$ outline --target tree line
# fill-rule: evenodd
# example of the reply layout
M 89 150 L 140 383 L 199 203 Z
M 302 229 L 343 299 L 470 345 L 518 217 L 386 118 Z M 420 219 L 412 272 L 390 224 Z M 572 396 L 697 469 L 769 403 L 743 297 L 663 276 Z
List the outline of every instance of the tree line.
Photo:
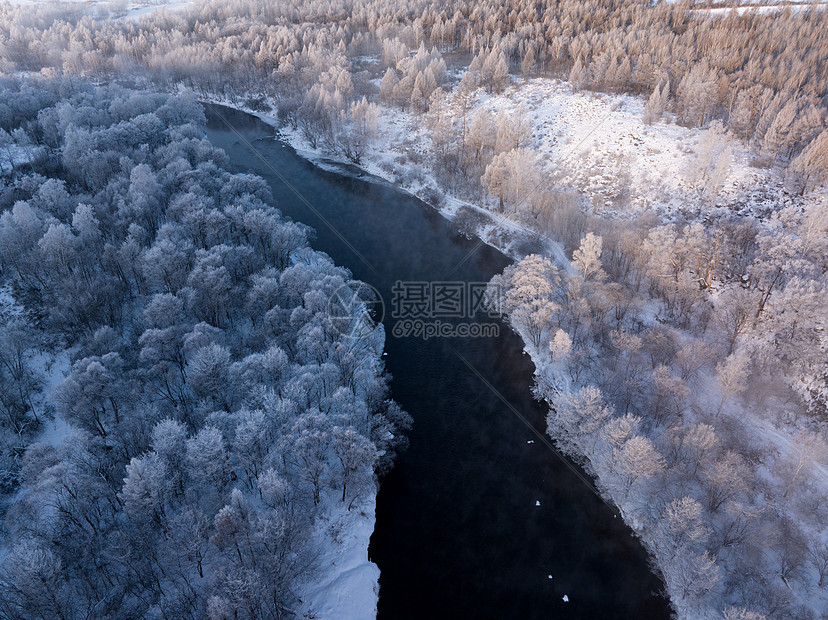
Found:
M 826 322 L 828 209 L 816 202 L 802 212 L 786 208 L 765 223 L 731 216 L 704 226 L 696 222 L 663 223 L 646 216 L 632 223 L 586 216 L 575 207 L 560 210 L 549 232 L 564 243 L 572 269 L 561 268 L 548 258 L 531 254 L 493 279 L 491 297 L 526 342 L 537 364 L 535 394 L 549 403 L 548 432 L 558 445 L 597 478 L 600 489 L 618 505 L 654 557 L 675 610 L 683 617 L 766 618 L 817 618 L 828 600 L 828 504 L 825 499 L 826 431 Z
M 29 150 L 0 180 L 0 275 L 13 310 L 1 313 L 0 392 L 5 553 L 0 568 L 0 616 L 11 618 L 70 618 L 93 617 L 258 618 L 289 617 L 298 609 L 301 585 L 318 573 L 317 518 L 335 503 L 352 509 L 375 490 L 375 473 L 389 467 L 411 419 L 391 400 L 381 361 L 382 337 L 347 339 L 328 318 L 329 300 L 336 288 L 352 284 L 350 273 L 308 247 L 309 229 L 280 215 L 263 178 L 226 172 L 227 157 L 205 139 L 203 107 L 190 95 L 169 96 L 70 79 L 0 79 L 6 131 L 23 131 Z M 43 436 L 52 418 L 67 424 L 64 437 Z M 67 359 L 64 377 L 50 377 L 49 361 Z M 49 382 L 56 382 L 44 404 L 42 395 Z
M 825 182 L 827 43 L 822 35 L 827 14 L 814 7 L 783 8 L 770 14 L 734 11 L 716 18 L 699 16 L 690 2 L 647 4 L 604 0 L 527 3 L 523 0 L 503 2 L 390 2 L 341 0 L 325 3 L 287 2 L 272 6 L 253 0 L 202 2 L 176 13 L 159 11 L 138 20 L 110 20 L 77 8 L 0 6 L 0 69 L 35 71 L 47 68 L 87 75 L 134 73 L 168 86 L 183 83 L 201 92 L 255 105 L 271 99 L 289 116 L 304 105 L 309 124 L 322 124 L 311 135 L 330 134 L 339 117 L 349 117 L 351 104 L 377 94 L 376 77 L 364 58 L 379 58 L 394 74 L 386 73 L 385 97 L 420 112 L 428 110 L 431 93 L 441 85 L 446 71 L 434 54 L 447 55 L 451 65 L 466 67 L 489 88 L 497 89 L 508 83 L 509 74 L 550 75 L 568 78 L 576 88 L 650 95 L 647 117 L 655 120 L 666 108 L 674 112 L 681 123 L 698 127 L 720 118 L 733 134 L 763 151 L 768 164 L 798 160 L 793 168 L 802 190 Z M 430 50 L 428 60 L 418 51 L 422 45 Z M 351 85 L 346 84 L 341 71 L 349 72 Z

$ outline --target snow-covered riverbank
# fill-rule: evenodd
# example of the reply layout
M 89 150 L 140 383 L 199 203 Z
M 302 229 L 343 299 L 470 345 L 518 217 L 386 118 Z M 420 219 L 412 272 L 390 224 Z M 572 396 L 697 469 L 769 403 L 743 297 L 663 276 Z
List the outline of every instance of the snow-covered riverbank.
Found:
M 363 620 L 376 617 L 380 571 L 377 565 L 368 559 L 368 548 L 374 528 L 376 497 L 375 493 L 365 499 L 360 506 L 349 511 L 341 502 L 331 501 L 331 509 L 322 526 L 317 529 L 318 543 L 322 553 L 318 563 L 321 574 L 319 578 L 307 584 L 305 591 L 300 596 L 303 602 L 301 611 L 306 617 L 321 620 Z
M 415 167 L 415 173 L 411 174 L 411 148 L 421 148 L 427 153 L 427 136 L 417 134 L 417 128 L 400 113 L 382 108 L 391 115 L 382 122 L 384 136 L 389 137 L 389 126 L 400 125 L 391 131 L 396 137 L 387 139 L 384 151 L 369 151 L 362 158 L 359 168 L 419 197 L 436 208 L 447 219 L 454 219 L 462 209 L 478 213 L 485 224 L 476 230 L 484 242 L 520 260 L 530 246 L 531 252 L 553 257 L 561 270 L 569 274 L 573 271 L 571 263 L 559 244 L 516 219 L 496 213 L 494 209 L 468 202 L 436 190 L 437 183 L 423 166 Z M 685 600 L 681 590 L 687 583 L 682 579 L 700 579 L 705 576 L 713 580 L 717 571 L 726 570 L 731 565 L 725 558 L 717 569 L 710 558 L 701 552 L 689 564 L 660 542 L 663 533 L 655 524 L 661 507 L 643 508 L 638 491 L 614 493 L 614 473 L 611 468 L 606 472 L 606 462 L 593 463 L 583 451 L 579 458 L 599 481 L 598 485 L 604 495 L 619 507 L 624 519 L 641 539 L 666 578 L 668 591 L 682 617 L 695 617 L 700 612 Z M 298 131 L 280 127 L 281 137 L 303 157 L 322 167 L 346 173 L 352 173 L 353 164 L 343 159 L 332 158 L 321 150 L 311 148 Z M 548 351 L 534 348 L 528 335 L 521 333 L 528 352 L 545 380 L 557 376 L 556 386 L 561 396 L 576 392 L 585 385 L 583 381 L 570 384 L 567 369 L 550 363 Z M 730 206 L 721 206 L 716 209 L 728 209 L 747 196 L 750 207 L 746 211 L 762 217 L 765 210 L 775 206 L 777 198 L 782 204 L 791 204 L 792 199 L 779 184 L 770 194 L 753 193 L 754 200 L 734 185 Z M 755 432 L 752 444 L 778 451 L 773 464 L 761 477 L 767 478 L 771 469 L 798 456 L 789 439 L 783 446 L 768 444 L 766 433 Z M 754 176 L 747 185 L 764 187 L 759 177 L 771 174 L 745 165 L 736 169 Z M 689 197 L 693 187 L 683 189 L 680 182 L 673 190 L 674 198 L 686 190 Z M 696 395 L 705 405 L 717 395 L 715 386 L 705 398 Z M 749 415 L 756 418 L 756 428 L 763 428 L 760 412 L 751 410 Z M 669 217 L 671 213 L 690 215 L 674 209 L 669 203 L 662 214 Z M 675 126 L 665 126 L 665 132 L 692 132 Z M 657 167 L 660 162 L 646 160 L 637 167 Z M 257 114 L 260 118 L 278 127 L 277 119 Z M 706 381 L 708 385 L 716 385 L 716 378 L 709 372 Z M 783 435 L 793 437 L 793 429 L 787 428 Z M 402 158 L 396 148 L 401 148 L 409 154 Z M 707 419 L 690 416 L 701 425 Z M 398 140 L 408 140 L 408 146 L 400 147 Z M 649 209 L 641 203 L 637 208 L 643 213 Z M 744 161 L 751 155 L 745 153 L 739 157 Z M 782 481 L 777 477 L 771 484 L 778 485 Z M 642 188 L 648 184 L 642 179 Z
M 826 200 L 825 195 L 817 192 L 803 197 L 787 188 L 782 169 L 768 165 L 757 151 L 717 131 L 679 126 L 666 112 L 663 119 L 647 125 L 642 119 L 645 101 L 635 96 L 574 91 L 568 83 L 549 78 L 535 78 L 525 82 L 516 80 L 499 95 L 476 91 L 467 118 L 482 110 L 495 117 L 502 109 L 510 119 L 521 118 L 526 127 L 525 145 L 536 154 L 542 181 L 532 192 L 547 190 L 573 192 L 589 212 L 602 217 L 629 219 L 655 214 L 667 220 L 702 220 L 735 214 L 763 219 L 783 207 L 803 208 L 807 204 Z M 484 242 L 515 258 L 525 255 L 529 244 L 535 252 L 549 253 L 562 263 L 566 261 L 558 244 L 537 228 L 526 213 L 497 209 L 496 198 L 487 195 L 474 200 L 441 189 L 434 168 L 434 145 L 423 115 L 379 103 L 375 133 L 356 166 L 429 204 L 450 220 L 462 212 L 464 219 L 475 218 L 472 229 Z M 251 113 L 278 129 L 281 138 L 305 158 L 325 168 L 337 163 L 353 166 L 353 162 L 309 143 L 300 130 L 280 121 L 274 115 L 261 113 L 227 101 L 215 101 Z M 446 105 L 451 114 L 459 114 L 449 96 Z M 717 177 L 713 194 L 709 189 L 713 167 Z M 275 111 L 278 102 L 269 101 Z
M 272 114 L 266 114 L 226 100 L 215 98 L 208 101 L 250 114 L 271 126 L 277 131 L 278 138 L 293 148 L 298 155 L 323 169 L 349 175 L 354 168 L 361 170 L 379 180 L 387 182 L 398 190 L 414 196 L 432 207 L 448 220 L 454 220 L 461 208 L 469 209 L 480 214 L 484 218 L 489 218 L 492 210 L 443 192 L 436 194 L 429 190 L 436 185 L 429 179 L 424 178 L 412 184 L 400 185 L 398 176 L 402 171 L 401 167 L 389 167 L 388 161 L 393 159 L 393 153 L 374 151 L 368 152 L 358 165 L 344 158 L 326 153 L 323 149 L 311 147 L 298 130 L 288 127 Z M 531 238 L 536 242 L 541 241 L 545 247 L 537 249 L 562 261 L 567 261 L 560 244 L 548 238 L 540 239 L 535 231 L 513 218 L 504 215 L 483 225 L 477 233 L 482 241 L 514 259 L 518 259 L 523 255 L 516 246 L 523 239 Z

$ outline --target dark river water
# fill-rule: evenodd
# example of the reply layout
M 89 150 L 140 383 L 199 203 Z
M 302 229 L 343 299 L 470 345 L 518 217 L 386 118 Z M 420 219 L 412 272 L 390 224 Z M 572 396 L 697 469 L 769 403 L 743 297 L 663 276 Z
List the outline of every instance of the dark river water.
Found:
M 397 281 L 486 282 L 511 262 L 499 252 L 483 244 L 459 268 L 455 267 L 477 244 L 458 235 L 452 224 L 422 202 L 380 182 L 320 169 L 298 156 L 293 149 L 272 138 L 273 130 L 253 116 L 225 108 L 207 106 L 209 139 L 228 153 L 233 171 L 254 172 L 269 181 L 279 208 L 289 217 L 314 227 L 317 233 L 313 245 L 378 289 L 386 303 L 387 369 L 392 375 L 393 397 L 415 418 L 409 447 L 381 483 L 369 556 L 380 568 L 379 618 L 384 619 L 668 618 L 669 610 L 659 581 L 649 570 L 645 551 L 622 521 L 574 474 L 462 360 L 461 356 L 518 412 L 543 433 L 545 410 L 531 398 L 533 364 L 522 352 L 522 341 L 502 325 L 497 337 L 425 339 L 393 336 L 392 288 Z M 283 177 L 303 196 L 302 200 L 282 182 Z

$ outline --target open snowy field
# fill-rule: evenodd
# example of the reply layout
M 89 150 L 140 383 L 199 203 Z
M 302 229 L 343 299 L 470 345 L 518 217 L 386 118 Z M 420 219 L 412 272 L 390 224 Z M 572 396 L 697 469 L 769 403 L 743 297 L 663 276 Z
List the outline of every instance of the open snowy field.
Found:
M 824 194 L 814 193 L 804 198 L 787 190 L 781 169 L 764 167 L 760 154 L 724 135 L 721 139 L 731 152 L 730 163 L 715 196 L 704 194 L 705 181 L 700 171 L 708 154 L 707 130 L 680 126 L 668 115 L 649 126 L 642 121 L 645 99 L 632 96 L 573 91 L 570 84 L 555 79 L 538 78 L 527 81 L 516 80 L 500 95 L 477 91 L 469 118 L 482 106 L 495 116 L 503 109 L 511 119 L 524 114 L 531 133 L 526 145 L 538 155 L 543 167 L 543 189 L 568 189 L 578 192 L 596 214 L 614 217 L 634 217 L 650 211 L 669 219 L 677 218 L 696 219 L 729 212 L 763 218 L 787 206 L 803 207 L 806 200 L 825 200 Z M 378 134 L 359 165 L 432 203 L 437 184 L 427 164 L 433 152 L 430 132 L 423 124 L 419 115 L 381 104 L 378 122 Z M 324 156 L 322 149 L 313 149 L 296 129 L 284 128 L 283 133 L 290 143 L 308 157 Z M 441 208 L 450 217 L 463 203 L 476 210 L 483 206 L 462 196 L 443 196 Z
M 699 193 L 694 173 L 701 155 L 700 142 L 704 130 L 687 128 L 672 123 L 668 116 L 653 125 L 646 125 L 642 119 L 645 101 L 636 97 L 573 91 L 569 84 L 556 80 L 538 78 L 524 84 L 516 83 L 500 95 L 481 98 L 480 104 L 495 113 L 504 108 L 512 119 L 522 107 L 531 126 L 531 146 L 545 160 L 548 173 L 554 174 L 559 185 L 570 186 L 590 197 L 596 212 L 614 212 L 618 215 L 635 214 L 646 210 L 668 215 L 687 209 L 689 197 L 694 203 Z M 793 200 L 783 189 L 781 180 L 771 171 L 750 166 L 756 155 L 733 141 L 730 145 L 733 155 L 730 171 L 714 204 L 718 207 L 766 211 L 773 204 L 776 208 Z M 767 187 L 767 195 L 756 194 L 747 188 Z
M 810 2 L 802 0 L 743 0 L 739 1 L 727 0 L 710 0 L 709 2 L 696 4 L 692 12 L 696 17 L 724 17 L 734 10 L 739 16 L 747 13 L 770 14 L 776 13 L 786 10 L 796 13 L 804 8 L 814 8 L 818 10 L 824 9 L 826 5 L 825 0 L 817 0 Z M 675 0 L 667 0 L 671 3 L 675 3 Z
M 192 0 L 155 0 L 131 2 L 127 0 L 6 0 L 13 5 L 26 6 L 34 6 L 52 4 L 75 4 L 86 9 L 91 7 L 99 11 L 101 16 L 117 19 L 135 19 L 148 14 L 163 7 L 166 10 L 174 11 L 182 9 L 192 3 Z

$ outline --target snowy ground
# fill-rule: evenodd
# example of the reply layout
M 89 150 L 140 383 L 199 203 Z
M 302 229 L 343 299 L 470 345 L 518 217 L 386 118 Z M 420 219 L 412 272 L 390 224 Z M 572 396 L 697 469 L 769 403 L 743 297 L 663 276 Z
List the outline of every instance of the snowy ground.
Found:
M 62 350 L 55 354 L 44 351 L 29 351 L 27 360 L 33 372 L 43 383 L 43 389 L 33 398 L 32 405 L 41 421 L 42 425 L 33 441 L 40 442 L 57 447 L 73 429 L 63 418 L 52 411 L 51 415 L 47 415 L 47 410 L 53 390 L 63 381 L 70 368 L 68 351 Z M 4 328 L 7 320 L 15 318 L 25 318 L 24 308 L 17 303 L 9 286 L 0 286 L 0 329 Z M 8 551 L 4 531 L 0 535 L 0 563 Z M 0 499 L 3 504 L 2 509 L 16 501 L 19 496 L 20 490 L 14 494 Z
M 642 119 L 645 100 L 633 96 L 577 92 L 567 83 L 552 79 L 538 78 L 525 83 L 516 82 L 500 95 L 479 94 L 477 104 L 496 113 L 503 108 L 513 117 L 522 107 L 533 131 L 530 145 L 543 160 L 551 182 L 573 188 L 590 199 L 594 210 L 605 215 L 625 216 L 651 211 L 668 216 L 686 212 L 688 205 L 700 203 L 693 170 L 699 158 L 699 142 L 704 130 L 687 128 L 674 124 L 666 113 L 663 121 L 647 126 Z M 771 170 L 750 166 L 758 155 L 736 141 L 730 141 L 733 154 L 730 172 L 712 207 L 765 216 L 770 210 L 793 203 L 796 199 L 785 190 L 778 170 Z M 405 134 L 412 135 L 410 124 L 417 119 L 406 119 Z M 389 122 L 399 126 L 402 114 L 396 113 Z
M 700 9 L 692 11 L 693 16 L 698 17 L 727 17 L 733 10 L 740 16 L 748 12 L 762 14 L 768 14 L 777 13 L 784 10 L 790 10 L 793 14 L 805 8 L 809 9 L 822 10 L 826 7 L 826 3 L 820 3 L 804 2 L 802 3 L 789 3 L 781 5 L 763 6 L 750 5 L 746 6 L 735 6 L 723 8 Z
M 132 2 L 125 0 L 5 0 L 14 5 L 27 6 L 34 6 L 50 4 L 73 4 L 84 7 L 86 9 L 92 8 L 94 13 L 103 17 L 111 17 L 115 19 L 137 19 L 163 7 L 164 9 L 173 11 L 181 9 L 192 3 L 194 0 L 149 0 Z
M 568 83 L 539 77 L 526 83 L 516 83 L 499 96 L 482 96 L 480 104 L 494 112 L 504 108 L 512 117 L 522 106 L 532 127 L 531 147 L 545 160 L 548 173 L 558 173 L 556 182 L 573 187 L 591 199 L 595 210 L 606 214 L 623 215 L 654 211 L 667 215 L 680 211 L 698 195 L 692 172 L 703 130 L 686 128 L 672 123 L 668 117 L 656 124 L 646 125 L 642 120 L 645 100 L 631 96 L 574 92 Z M 733 155 L 730 173 L 716 201 L 719 207 L 735 206 L 744 200 L 748 209 L 763 211 L 772 203 L 790 202 L 775 171 L 751 167 L 750 162 L 756 155 L 733 140 L 731 144 Z M 750 197 L 748 189 L 766 186 L 771 196 Z M 618 198 L 622 189 L 627 194 L 626 198 Z
M 55 388 L 64 380 L 70 369 L 69 352 L 65 350 L 61 350 L 56 353 L 51 353 L 44 351 L 30 352 L 28 361 L 34 373 L 42 380 L 43 386 L 33 403 L 36 410 L 43 421 L 43 425 L 39 435 L 36 440 L 54 446 L 58 445 L 71 430 L 69 424 L 60 416 L 53 413 L 51 418 L 43 416 Z M 24 309 L 15 299 L 8 285 L 0 287 L 0 326 L 4 325 L 3 321 L 12 317 L 24 317 Z
M 788 8 L 794 13 L 804 8 L 815 8 L 819 10 L 824 9 L 826 5 L 826 0 L 709 0 L 705 2 L 696 2 L 695 8 L 691 10 L 691 14 L 697 17 L 726 17 L 732 9 L 740 15 L 750 12 L 765 14 L 773 13 Z M 677 3 L 681 0 L 666 0 L 670 4 Z
M 302 596 L 303 602 L 301 610 L 303 617 L 318 620 L 364 620 L 368 618 L 375 618 L 379 587 L 378 582 L 380 571 L 376 564 L 369 560 L 367 552 L 375 521 L 375 507 L 376 495 L 374 494 L 357 507 L 350 511 L 335 497 L 329 504 L 333 508 L 317 531 L 320 547 L 324 550 L 319 561 L 319 566 L 322 572 L 321 578 L 307 585 Z
M 737 2 L 730 0 L 712 0 L 709 7 L 699 8 L 690 11 L 694 17 L 726 17 L 734 10 L 739 16 L 746 13 L 769 14 L 777 13 L 784 10 L 789 10 L 794 13 L 806 8 L 821 10 L 827 6 L 825 0 L 744 0 Z
M 9 286 L 5 285 L 0 288 L 0 320 L 10 317 L 17 316 L 21 316 L 23 311 L 22 307 L 17 304 Z
M 30 160 L 30 152 L 26 149 L 14 143 L 5 144 L 0 151 L 0 176 L 11 174 L 14 167 L 28 163 Z

